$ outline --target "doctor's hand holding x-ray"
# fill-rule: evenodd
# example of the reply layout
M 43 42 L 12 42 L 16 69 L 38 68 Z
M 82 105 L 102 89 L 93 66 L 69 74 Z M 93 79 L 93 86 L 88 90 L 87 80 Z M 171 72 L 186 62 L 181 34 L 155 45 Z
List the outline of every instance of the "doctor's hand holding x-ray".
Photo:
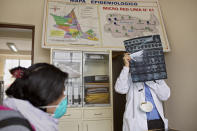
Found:
M 130 53 L 125 53 L 123 59 L 124 63 L 126 67 L 129 67 L 129 62 L 131 59 L 130 55 L 129 57 Z
M 125 110 L 123 120 L 123 131 L 145 131 L 159 129 L 163 130 L 167 130 L 168 128 L 168 120 L 164 117 L 162 101 L 166 101 L 170 96 L 170 89 L 164 80 L 160 80 L 143 82 L 139 82 L 133 83 L 132 80 L 131 75 L 129 71 L 129 65 L 132 58 L 131 57 L 129 53 L 125 53 L 123 58 L 124 64 L 124 66 L 116 82 L 115 87 L 116 92 L 120 93 L 121 94 L 126 94 L 126 96 L 127 102 L 125 106 Z

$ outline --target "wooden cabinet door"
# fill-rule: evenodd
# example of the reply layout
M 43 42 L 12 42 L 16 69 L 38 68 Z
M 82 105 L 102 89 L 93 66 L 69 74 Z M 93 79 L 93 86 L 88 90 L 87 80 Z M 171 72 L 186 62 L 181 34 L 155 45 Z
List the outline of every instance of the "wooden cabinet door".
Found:
M 83 131 L 112 131 L 112 121 L 110 120 L 98 120 L 96 121 L 84 121 L 83 124 Z
M 60 121 L 58 127 L 59 125 L 59 131 L 83 131 L 81 130 L 81 126 L 80 122 L 74 121 Z

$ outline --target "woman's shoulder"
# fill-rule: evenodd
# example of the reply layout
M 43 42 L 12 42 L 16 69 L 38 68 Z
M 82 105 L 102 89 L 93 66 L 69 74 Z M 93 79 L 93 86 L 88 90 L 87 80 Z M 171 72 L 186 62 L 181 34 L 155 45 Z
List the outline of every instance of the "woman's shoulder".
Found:
M 28 120 L 25 119 L 21 113 L 5 106 L 0 105 L 0 130 L 3 131 L 11 131 L 15 130 L 26 131 L 34 131 L 33 127 L 32 126 L 28 121 Z

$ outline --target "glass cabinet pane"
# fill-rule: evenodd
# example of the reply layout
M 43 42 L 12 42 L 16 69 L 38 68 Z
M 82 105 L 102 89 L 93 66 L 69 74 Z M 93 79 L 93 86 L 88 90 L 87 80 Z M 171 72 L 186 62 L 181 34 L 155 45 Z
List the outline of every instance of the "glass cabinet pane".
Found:
M 52 64 L 59 68 L 63 71 L 68 73 L 69 74 L 69 78 L 66 85 L 69 85 L 67 86 L 66 87 L 66 91 L 68 103 L 68 107 L 81 107 L 82 105 L 82 52 L 78 51 L 74 51 L 56 50 L 52 50 Z
M 84 106 L 105 106 L 110 104 L 110 100 L 109 85 L 110 87 L 109 80 L 109 55 L 110 54 L 101 52 L 102 53 L 96 52 L 84 52 L 83 55 L 83 77 L 84 87 L 83 91 L 84 99 Z

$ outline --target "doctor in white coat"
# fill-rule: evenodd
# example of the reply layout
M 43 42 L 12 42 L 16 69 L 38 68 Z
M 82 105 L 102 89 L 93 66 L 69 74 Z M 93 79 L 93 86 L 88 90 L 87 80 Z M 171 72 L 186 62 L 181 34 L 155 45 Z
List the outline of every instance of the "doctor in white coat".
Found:
M 170 96 L 170 89 L 167 85 L 164 80 L 149 81 L 145 82 L 141 82 L 133 83 L 131 78 L 131 74 L 129 72 L 129 62 L 131 58 L 128 53 L 125 53 L 124 57 L 123 58 L 125 66 L 123 68 L 116 82 L 115 87 L 116 92 L 120 93 L 121 94 L 126 94 L 126 105 L 123 120 L 123 130 L 121 131 L 145 131 L 152 130 L 148 128 L 151 126 L 158 126 L 158 124 L 154 122 L 154 118 L 155 119 L 159 118 L 162 122 L 164 124 L 163 127 L 166 131 L 168 128 L 168 121 L 164 116 L 163 110 L 162 101 L 166 101 Z M 150 95 L 152 99 L 152 101 L 148 101 L 152 103 L 153 110 L 149 112 L 146 112 L 141 109 L 140 106 L 142 103 L 146 103 L 147 99 L 146 90 L 148 90 Z M 149 120 L 149 119 L 152 120 L 153 118 L 153 121 L 152 125 L 150 125 Z

